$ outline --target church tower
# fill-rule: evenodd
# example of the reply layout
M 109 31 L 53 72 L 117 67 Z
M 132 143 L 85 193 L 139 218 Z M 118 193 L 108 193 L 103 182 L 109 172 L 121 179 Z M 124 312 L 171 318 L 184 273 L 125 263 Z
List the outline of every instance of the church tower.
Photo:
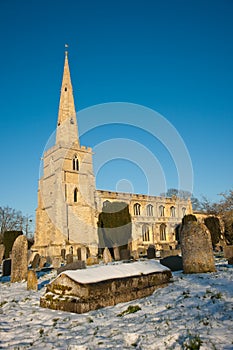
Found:
M 66 50 L 60 97 L 55 145 L 46 151 L 43 156 L 43 175 L 39 181 L 38 198 L 38 207 L 36 211 L 36 223 L 34 251 L 37 251 L 40 255 L 51 256 L 61 255 L 61 249 L 65 249 L 67 254 L 72 249 L 76 256 L 75 249 L 84 248 L 91 254 L 96 254 L 98 244 L 96 222 L 95 193 L 95 180 L 93 172 L 92 153 L 91 148 L 80 146 L 77 121 L 71 79 L 68 60 L 68 53 Z

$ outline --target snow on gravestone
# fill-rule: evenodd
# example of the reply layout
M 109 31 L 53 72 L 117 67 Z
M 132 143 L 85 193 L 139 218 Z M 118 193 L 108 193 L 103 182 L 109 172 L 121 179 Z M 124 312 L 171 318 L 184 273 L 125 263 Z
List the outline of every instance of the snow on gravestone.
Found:
M 21 235 L 16 238 L 12 250 L 12 259 L 11 278 L 11 282 L 20 282 L 27 279 L 28 266 L 27 257 L 28 244 L 27 239 L 24 235 Z
M 182 226 L 180 237 L 181 241 L 181 247 L 183 262 L 183 267 L 184 273 L 196 273 L 215 272 L 216 270 L 215 266 L 210 232 L 204 224 L 194 221 L 189 221 Z

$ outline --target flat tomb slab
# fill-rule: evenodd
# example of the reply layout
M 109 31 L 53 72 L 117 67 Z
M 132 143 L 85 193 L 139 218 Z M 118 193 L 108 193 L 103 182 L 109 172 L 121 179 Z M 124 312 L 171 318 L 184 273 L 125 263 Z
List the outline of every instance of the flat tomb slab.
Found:
M 162 265 L 157 261 L 152 259 L 150 260 L 128 263 L 118 263 L 100 266 L 92 266 L 84 270 L 65 271 L 61 274 L 47 286 L 45 295 L 41 297 L 40 302 L 41 307 L 77 313 L 82 313 L 108 306 L 112 306 L 118 303 L 126 302 L 151 295 L 157 288 L 166 286 L 169 282 L 172 275 L 170 269 Z

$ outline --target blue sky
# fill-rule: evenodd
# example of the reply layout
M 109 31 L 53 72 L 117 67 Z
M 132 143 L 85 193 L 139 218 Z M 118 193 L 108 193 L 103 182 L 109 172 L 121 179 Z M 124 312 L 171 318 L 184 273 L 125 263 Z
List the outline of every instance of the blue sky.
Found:
M 194 195 L 200 199 L 203 194 L 211 200 L 218 200 L 218 194 L 232 188 L 233 164 L 232 160 L 233 140 L 232 136 L 233 118 L 233 0 L 227 0 L 123 0 L 114 1 L 96 0 L 0 0 L 1 74 L 0 94 L 1 138 L 0 206 L 8 205 L 33 216 L 37 205 L 37 187 L 40 159 L 45 145 L 56 124 L 64 57 L 64 44 L 69 43 L 69 59 L 77 111 L 96 104 L 112 102 L 128 102 L 146 106 L 160 113 L 174 126 L 183 139 L 192 160 L 194 176 Z M 99 129 L 82 136 L 82 144 L 94 146 L 106 139 L 106 133 L 112 137 L 130 137 L 152 151 L 159 160 L 168 179 L 168 187 L 177 186 L 171 175 L 174 170 L 174 164 L 169 165 L 169 157 L 156 140 L 150 141 L 150 135 L 139 129 L 130 130 L 121 126 L 113 130 Z M 136 173 L 139 180 L 132 185 L 136 192 L 143 192 L 143 177 L 138 169 L 123 160 L 116 160 L 106 164 L 97 175 L 97 187 L 113 190 L 116 183 L 129 176 L 129 181 L 134 181 L 131 175 Z

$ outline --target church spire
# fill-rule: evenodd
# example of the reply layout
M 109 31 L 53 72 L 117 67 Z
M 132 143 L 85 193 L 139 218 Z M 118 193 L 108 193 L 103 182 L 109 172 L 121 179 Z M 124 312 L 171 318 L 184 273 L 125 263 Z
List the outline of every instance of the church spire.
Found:
M 59 109 L 58 116 L 58 120 L 56 138 L 56 143 L 63 142 L 70 144 L 78 140 L 78 132 L 76 116 L 73 92 L 70 73 L 68 59 L 68 53 L 69 52 L 65 51 L 65 58 L 63 76 L 60 97 Z

